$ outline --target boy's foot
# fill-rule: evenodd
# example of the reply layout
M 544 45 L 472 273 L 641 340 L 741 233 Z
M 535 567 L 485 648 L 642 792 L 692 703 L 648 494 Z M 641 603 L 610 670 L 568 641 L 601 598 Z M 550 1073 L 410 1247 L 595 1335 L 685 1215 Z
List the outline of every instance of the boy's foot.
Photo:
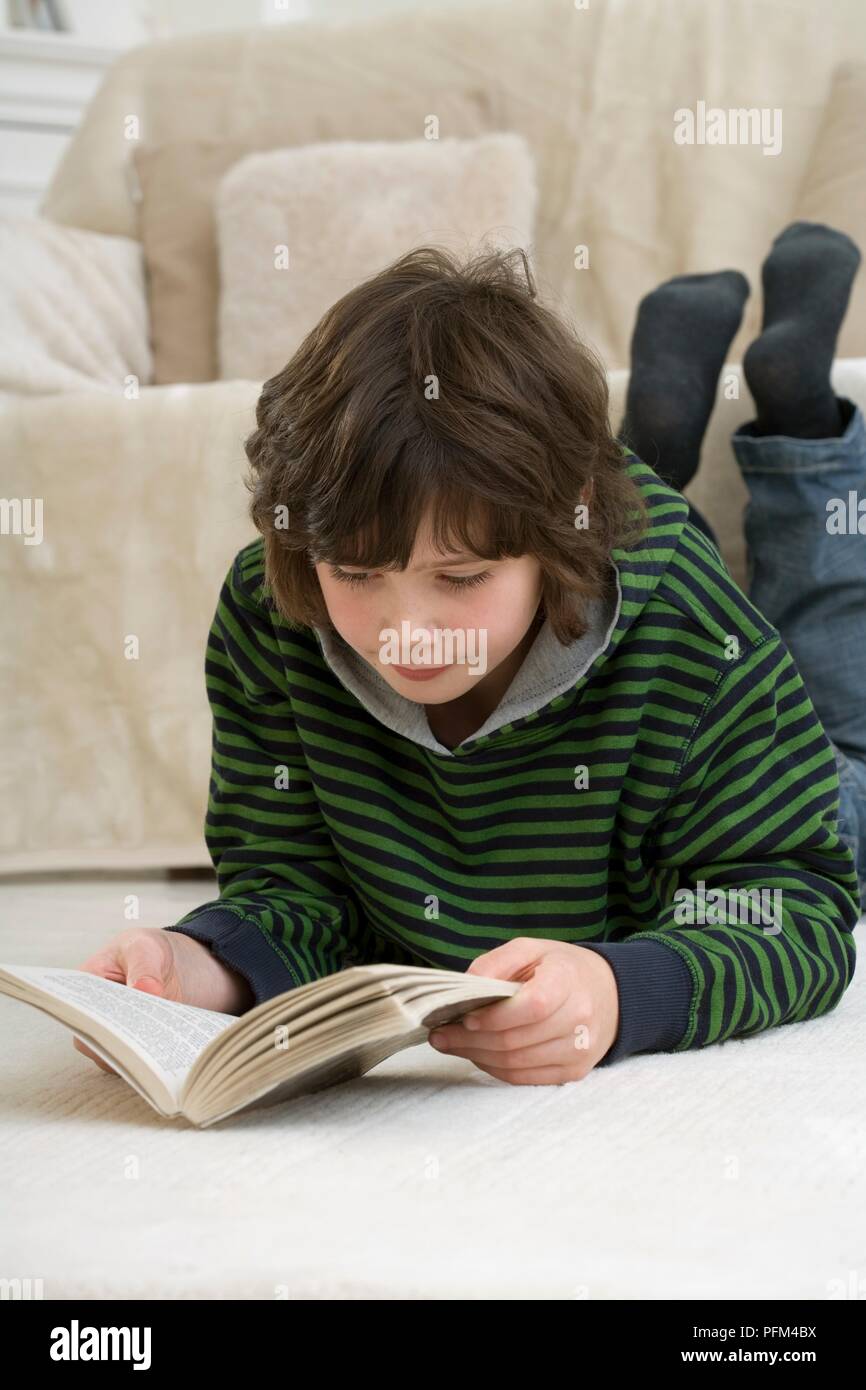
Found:
M 731 342 L 738 329 L 749 290 L 748 281 L 739 271 L 729 270 L 714 273 L 677 276 L 663 283 L 640 302 L 631 344 L 631 370 L 624 417 L 618 437 L 666 481 L 681 491 L 697 471 L 701 444 L 716 397 L 717 380 Z
M 762 268 L 764 302 L 762 332 L 748 348 L 743 359 L 744 374 L 756 407 L 756 426 L 761 435 L 783 435 L 804 438 L 828 438 L 838 435 L 841 423 L 838 404 L 829 379 L 836 343 L 861 255 L 855 243 L 846 234 L 819 223 L 799 221 L 790 225 L 776 238 Z

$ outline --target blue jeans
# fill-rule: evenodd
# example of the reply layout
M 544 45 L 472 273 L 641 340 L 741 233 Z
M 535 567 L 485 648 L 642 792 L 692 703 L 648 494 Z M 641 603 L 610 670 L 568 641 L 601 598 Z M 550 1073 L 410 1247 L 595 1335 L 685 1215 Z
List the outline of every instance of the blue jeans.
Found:
M 790 651 L 835 752 L 840 784 L 838 831 L 855 856 L 862 908 L 866 912 L 866 514 L 858 531 L 857 501 L 866 499 L 866 426 L 862 412 L 852 401 L 838 396 L 844 429 L 838 438 L 817 439 L 759 435 L 751 421 L 732 434 L 731 445 L 750 494 L 744 515 L 749 599 L 778 631 Z M 838 499 L 843 521 L 834 532 L 828 531 L 828 499 Z

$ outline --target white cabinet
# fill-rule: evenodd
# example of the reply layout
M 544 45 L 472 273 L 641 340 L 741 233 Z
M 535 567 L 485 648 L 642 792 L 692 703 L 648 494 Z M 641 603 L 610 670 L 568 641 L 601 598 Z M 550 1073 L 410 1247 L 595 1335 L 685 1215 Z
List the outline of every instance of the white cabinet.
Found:
M 64 148 L 105 71 L 123 49 L 85 41 L 66 33 L 0 29 L 0 212 L 35 213 Z

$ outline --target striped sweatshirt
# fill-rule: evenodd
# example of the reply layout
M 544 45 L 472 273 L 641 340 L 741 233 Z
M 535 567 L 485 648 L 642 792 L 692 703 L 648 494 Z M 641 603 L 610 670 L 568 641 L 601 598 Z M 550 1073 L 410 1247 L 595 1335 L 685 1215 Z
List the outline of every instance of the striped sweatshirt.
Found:
M 635 455 L 624 449 L 624 466 L 647 499 L 650 527 L 637 546 L 610 551 L 617 589 L 612 608 L 596 602 L 586 637 L 563 647 L 545 623 L 499 707 L 481 728 L 450 750 L 433 737 L 422 705 L 403 698 L 333 633 L 283 621 L 267 589 L 261 536 L 238 552 L 224 581 L 207 641 L 205 677 L 213 724 L 212 766 L 204 831 L 220 894 L 170 926 L 202 942 L 249 982 L 256 1002 L 356 963 L 395 962 L 462 970 L 475 958 L 518 934 L 575 943 L 603 954 L 615 975 L 619 998 L 619 1031 L 601 1066 L 640 1052 L 689 1050 L 817 1016 L 835 1008 L 854 973 L 859 894 L 854 858 L 838 831 L 839 783 L 833 750 L 785 642 L 729 576 L 714 545 L 688 518 L 688 502 Z

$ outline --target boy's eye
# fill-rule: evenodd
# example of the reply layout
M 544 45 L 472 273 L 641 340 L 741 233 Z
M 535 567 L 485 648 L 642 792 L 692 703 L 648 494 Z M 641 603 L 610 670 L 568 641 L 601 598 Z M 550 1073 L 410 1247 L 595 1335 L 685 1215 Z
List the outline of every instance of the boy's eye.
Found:
M 485 582 L 489 577 L 490 571 L 468 576 L 441 576 L 447 584 L 460 589 L 471 587 Z M 363 573 L 359 574 L 351 573 L 341 570 L 337 567 L 331 567 L 331 574 L 334 579 L 353 585 L 362 585 L 367 583 L 370 578 L 369 574 Z

